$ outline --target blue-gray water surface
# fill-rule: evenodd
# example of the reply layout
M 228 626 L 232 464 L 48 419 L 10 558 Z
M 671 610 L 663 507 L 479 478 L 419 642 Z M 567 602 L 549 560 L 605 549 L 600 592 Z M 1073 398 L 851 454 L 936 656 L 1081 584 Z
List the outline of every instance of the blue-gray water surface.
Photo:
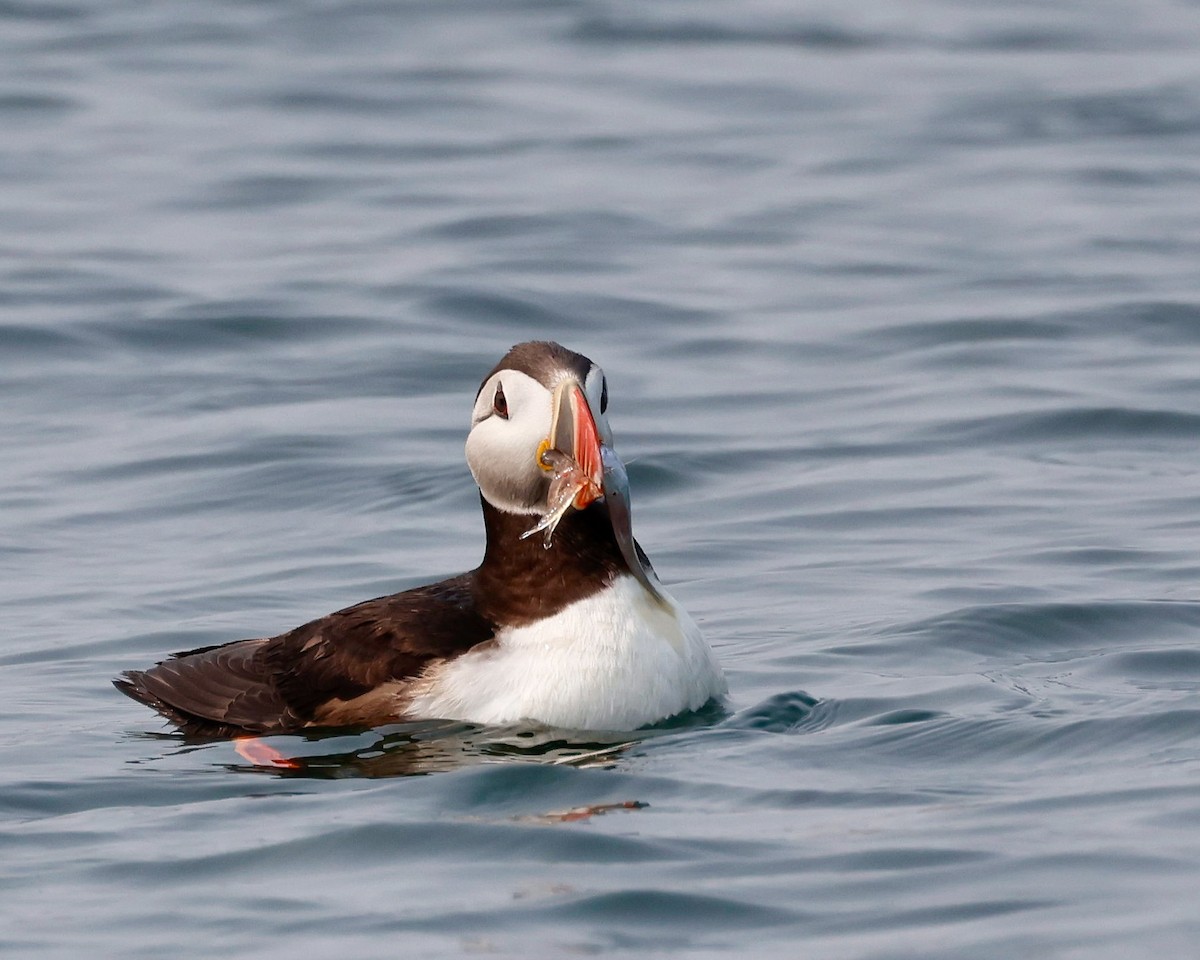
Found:
M 1195 2 L 915 0 L 912 4 L 581 0 L 201 2 L 0 0 L 0 953 L 16 959 L 421 957 L 1108 958 L 1197 956 L 1200 915 L 1200 9 Z M 256 767 L 226 743 L 186 743 L 108 680 L 180 649 L 277 632 L 347 604 L 471 568 L 483 545 L 476 493 L 461 454 L 475 386 L 510 343 L 555 338 L 606 367 L 618 449 L 629 463 L 638 538 L 718 652 L 731 682 L 727 705 L 625 737 L 431 723 L 270 741 L 300 768 Z

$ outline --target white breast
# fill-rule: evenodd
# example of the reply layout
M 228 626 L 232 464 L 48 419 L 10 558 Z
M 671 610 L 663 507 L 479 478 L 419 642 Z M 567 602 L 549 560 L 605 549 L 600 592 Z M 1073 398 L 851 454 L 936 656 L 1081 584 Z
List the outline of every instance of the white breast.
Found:
M 604 590 L 532 625 L 502 630 L 488 647 L 433 666 L 412 689 L 404 709 L 410 717 L 450 719 L 492 725 L 531 721 L 568 728 L 599 730 L 630 730 L 700 706 L 727 691 L 725 681 L 712 652 L 688 614 L 667 595 L 667 608 L 656 602 L 636 580 L 625 575 Z

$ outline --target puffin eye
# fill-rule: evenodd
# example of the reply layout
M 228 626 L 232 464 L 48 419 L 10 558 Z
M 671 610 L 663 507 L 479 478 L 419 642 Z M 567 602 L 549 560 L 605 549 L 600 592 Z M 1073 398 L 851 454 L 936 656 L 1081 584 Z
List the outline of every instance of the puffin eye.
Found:
M 602 389 L 600 401 L 600 413 L 604 414 L 606 411 L 608 403 L 608 397 L 607 380 L 605 376 L 602 381 Z
M 507 420 L 509 416 L 507 401 L 503 391 L 502 385 L 498 383 L 494 397 L 493 404 L 493 412 L 502 418 Z

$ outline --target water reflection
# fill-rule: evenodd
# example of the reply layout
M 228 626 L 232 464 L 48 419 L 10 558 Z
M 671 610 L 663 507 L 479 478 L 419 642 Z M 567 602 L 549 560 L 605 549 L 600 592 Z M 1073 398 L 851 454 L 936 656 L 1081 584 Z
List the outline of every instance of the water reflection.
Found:
M 652 736 L 654 731 L 601 733 L 547 728 L 489 728 L 449 721 L 425 721 L 363 730 L 335 729 L 296 735 L 244 738 L 232 742 L 242 762 L 221 764 L 230 771 L 278 776 L 321 779 L 406 777 L 445 772 L 485 763 L 524 762 L 585 767 L 613 765 L 626 750 Z M 214 741 L 190 740 L 185 749 L 212 745 Z

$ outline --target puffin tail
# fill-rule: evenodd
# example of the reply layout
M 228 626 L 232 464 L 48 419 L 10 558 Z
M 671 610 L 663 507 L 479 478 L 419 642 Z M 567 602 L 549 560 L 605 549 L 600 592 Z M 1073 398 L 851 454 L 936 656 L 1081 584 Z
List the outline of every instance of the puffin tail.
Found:
M 254 639 L 180 654 L 149 669 L 128 671 L 112 681 L 117 690 L 154 710 L 186 734 L 201 737 L 225 738 L 248 733 L 280 732 L 293 719 L 271 685 L 263 682 L 261 665 L 256 656 L 264 641 Z
M 215 724 L 211 721 L 179 709 L 155 694 L 148 685 L 146 671 L 126 671 L 112 681 L 115 688 L 131 698 L 149 707 L 186 733 L 203 734 L 218 736 L 225 736 L 223 725 Z

